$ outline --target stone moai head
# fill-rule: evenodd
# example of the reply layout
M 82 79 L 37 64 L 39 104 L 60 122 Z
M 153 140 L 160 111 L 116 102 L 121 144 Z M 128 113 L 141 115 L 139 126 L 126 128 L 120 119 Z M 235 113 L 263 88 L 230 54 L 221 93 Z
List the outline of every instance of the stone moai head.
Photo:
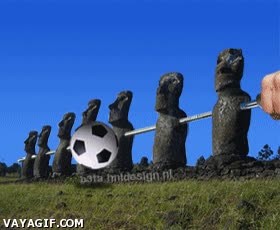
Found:
M 244 64 L 244 58 L 242 54 L 242 50 L 240 49 L 235 49 L 229 48 L 231 49 L 226 49 L 221 52 L 218 57 L 217 62 L 215 80 L 215 88 L 216 92 L 222 91 L 226 88 L 240 88 L 240 82 L 243 74 Z
M 63 117 L 59 124 L 59 128 L 58 137 L 61 138 L 66 139 L 70 139 L 71 135 L 71 130 L 75 120 L 75 114 L 70 112 L 71 113 L 66 113 Z
M 179 98 L 182 92 L 183 86 L 183 75 L 179 73 L 173 72 L 164 75 L 160 78 L 159 85 L 157 89 L 156 101 L 155 110 L 158 112 L 163 113 L 167 113 L 170 109 L 179 107 Z
M 30 131 L 29 134 L 28 138 L 24 141 L 25 147 L 26 154 L 27 153 L 33 153 L 31 154 L 35 153 L 35 146 L 37 141 L 38 133 L 37 131 Z
M 123 91 L 119 93 L 116 100 L 110 105 L 109 106 L 110 112 L 109 121 L 112 125 L 117 124 L 123 121 L 127 121 L 128 119 L 128 114 L 130 106 L 132 100 L 133 94 L 131 91 Z
M 47 125 L 45 126 L 43 126 L 42 129 L 41 133 L 39 135 L 38 146 L 44 148 L 42 147 L 47 147 L 48 145 L 48 141 L 51 131 L 51 126 Z
M 97 99 L 94 99 L 88 102 L 88 106 L 87 110 L 84 111 L 82 115 L 83 117 L 82 124 L 86 124 L 92 121 L 96 121 L 96 120 L 101 103 L 101 100 Z

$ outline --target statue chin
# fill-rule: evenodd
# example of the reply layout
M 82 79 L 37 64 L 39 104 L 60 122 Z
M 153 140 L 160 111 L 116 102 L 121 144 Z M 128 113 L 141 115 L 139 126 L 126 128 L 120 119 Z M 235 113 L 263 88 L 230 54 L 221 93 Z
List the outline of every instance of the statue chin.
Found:
M 67 135 L 65 131 L 62 131 L 58 133 L 58 137 L 61 138 L 67 138 Z
M 30 146 L 26 146 L 25 148 L 25 152 L 28 153 L 34 153 L 34 148 L 36 147 Z M 35 145 L 35 144 L 34 143 L 34 145 Z
M 168 105 L 167 99 L 165 95 L 157 95 L 156 100 L 155 110 L 158 112 L 165 113 L 163 112 L 167 112 L 168 108 L 167 107 L 167 103 Z
M 44 145 L 45 141 L 40 141 L 42 140 L 38 141 L 38 146 L 40 147 Z
M 109 123 L 113 125 L 117 125 L 121 123 L 124 119 L 123 119 L 120 117 L 114 117 L 114 119 L 109 119 Z
M 156 105 L 155 109 L 156 111 L 163 114 L 168 113 L 168 109 L 163 107 L 157 107 Z

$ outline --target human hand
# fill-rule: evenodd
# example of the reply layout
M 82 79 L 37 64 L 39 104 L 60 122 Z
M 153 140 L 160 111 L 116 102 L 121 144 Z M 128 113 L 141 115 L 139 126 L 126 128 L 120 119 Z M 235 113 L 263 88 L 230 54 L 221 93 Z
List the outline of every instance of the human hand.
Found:
M 272 73 L 265 76 L 262 81 L 261 101 L 261 105 L 263 109 L 266 113 L 270 114 L 272 118 L 276 120 L 280 120 L 280 70 L 276 72 Z

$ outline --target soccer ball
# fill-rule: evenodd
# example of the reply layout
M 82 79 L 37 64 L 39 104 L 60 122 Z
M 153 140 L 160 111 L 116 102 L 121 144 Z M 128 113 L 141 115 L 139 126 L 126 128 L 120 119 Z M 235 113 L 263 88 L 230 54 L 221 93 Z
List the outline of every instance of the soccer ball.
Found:
M 99 122 L 92 122 L 92 123 L 85 125 L 80 126 L 75 132 L 72 137 L 70 143 L 70 147 L 72 154 L 74 158 L 78 163 L 90 168 L 95 169 L 100 169 L 108 166 L 116 158 L 118 150 L 118 141 L 116 136 L 113 130 L 108 126 L 103 123 Z

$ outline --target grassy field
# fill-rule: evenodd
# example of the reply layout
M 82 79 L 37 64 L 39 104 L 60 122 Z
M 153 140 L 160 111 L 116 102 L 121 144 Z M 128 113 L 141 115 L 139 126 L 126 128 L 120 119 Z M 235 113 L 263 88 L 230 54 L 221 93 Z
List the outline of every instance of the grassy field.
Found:
M 9 174 L 11 175 L 7 175 L 6 177 L 0 177 L 0 183 L 2 182 L 5 183 L 3 182 L 8 182 L 15 181 L 19 179 L 19 175 L 17 174 Z
M 280 229 L 280 184 L 278 179 L 272 180 L 230 181 L 194 181 L 190 180 L 175 182 L 159 182 L 135 184 L 112 184 L 85 186 L 79 186 L 76 180 L 69 180 L 64 183 L 51 184 L 43 182 L 30 184 L 0 184 L 0 221 L 4 218 L 31 218 L 35 219 L 50 218 L 58 219 L 69 218 L 84 218 L 85 229 Z M 0 229 L 3 229 L 3 223 L 0 223 Z

